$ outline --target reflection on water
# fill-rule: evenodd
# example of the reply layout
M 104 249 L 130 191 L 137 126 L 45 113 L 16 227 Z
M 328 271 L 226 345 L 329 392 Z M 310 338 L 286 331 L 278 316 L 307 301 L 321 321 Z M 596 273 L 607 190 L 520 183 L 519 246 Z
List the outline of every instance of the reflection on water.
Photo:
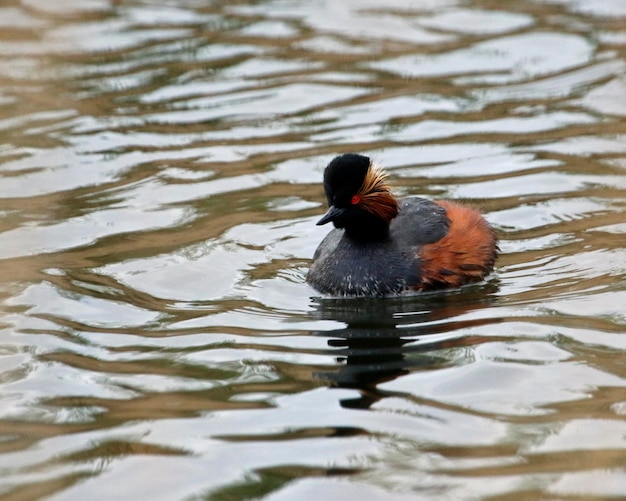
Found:
M 0 5 L 0 402 L 0 496 L 7 499 L 335 499 L 591 499 L 623 497 L 626 487 L 626 414 L 624 245 L 626 12 L 623 1 L 542 0 L 504 3 L 443 1 L 244 2 L 27 0 Z M 322 168 L 335 154 L 350 151 L 366 153 L 386 166 L 398 194 L 458 198 L 481 209 L 499 231 L 503 253 L 493 278 L 460 290 L 374 300 L 322 299 L 304 283 L 311 256 L 328 229 L 314 224 L 324 210 Z
M 433 355 L 447 348 L 457 348 L 479 343 L 480 339 L 474 336 L 465 336 L 450 331 L 463 331 L 473 325 L 489 323 L 494 321 L 459 320 L 453 323 L 449 319 L 461 317 L 469 311 L 487 306 L 495 300 L 492 295 L 487 294 L 485 286 L 473 293 L 469 287 L 462 292 L 424 294 L 383 300 L 377 299 L 318 299 L 314 302 L 319 318 L 339 321 L 345 324 L 342 328 L 313 333 L 328 338 L 328 344 L 340 365 L 331 371 L 318 373 L 314 376 L 328 381 L 335 387 L 357 389 L 361 396 L 340 401 L 342 406 L 357 408 L 367 408 L 387 395 L 377 387 L 382 383 L 419 370 L 429 370 L 450 365 L 445 357 Z

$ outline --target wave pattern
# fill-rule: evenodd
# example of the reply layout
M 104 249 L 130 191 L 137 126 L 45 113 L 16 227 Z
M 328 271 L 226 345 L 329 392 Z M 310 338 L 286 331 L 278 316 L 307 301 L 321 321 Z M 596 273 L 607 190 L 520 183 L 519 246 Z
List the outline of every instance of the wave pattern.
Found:
M 626 11 L 621 1 L 537 0 L 496 5 L 488 2 L 374 0 L 230 2 L 112 0 L 24 1 L 0 6 L 0 422 L 0 495 L 8 500 L 49 499 L 340 499 L 591 499 L 623 496 L 626 481 L 625 261 L 626 137 Z M 382 300 L 346 301 L 320 298 L 303 282 L 313 251 L 327 230 L 313 224 L 323 209 L 322 168 L 334 154 L 350 151 L 366 152 L 388 168 L 393 186 L 400 194 L 459 198 L 481 209 L 499 231 L 503 253 L 494 276 L 486 283 L 451 292 Z

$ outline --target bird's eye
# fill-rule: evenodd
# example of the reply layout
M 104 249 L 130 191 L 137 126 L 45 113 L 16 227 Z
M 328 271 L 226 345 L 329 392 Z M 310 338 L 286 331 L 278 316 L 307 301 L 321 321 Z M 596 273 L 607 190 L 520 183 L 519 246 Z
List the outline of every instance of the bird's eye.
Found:
M 354 195 L 351 199 L 351 204 L 355 205 L 359 203 L 361 201 L 361 197 L 358 195 Z

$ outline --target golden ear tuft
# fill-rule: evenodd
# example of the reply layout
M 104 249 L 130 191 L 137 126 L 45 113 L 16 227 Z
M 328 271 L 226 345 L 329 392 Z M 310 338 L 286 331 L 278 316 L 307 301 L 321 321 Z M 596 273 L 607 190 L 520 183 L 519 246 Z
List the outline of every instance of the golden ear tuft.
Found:
M 380 191 L 389 191 L 389 187 L 386 182 L 387 174 L 382 168 L 373 162 L 371 163 L 359 192 L 363 197 Z
M 361 206 L 366 210 L 389 222 L 398 214 L 398 205 L 397 201 L 391 192 L 386 180 L 387 176 L 386 172 L 379 166 L 372 162 L 368 170 L 362 185 L 358 193 L 361 197 Z

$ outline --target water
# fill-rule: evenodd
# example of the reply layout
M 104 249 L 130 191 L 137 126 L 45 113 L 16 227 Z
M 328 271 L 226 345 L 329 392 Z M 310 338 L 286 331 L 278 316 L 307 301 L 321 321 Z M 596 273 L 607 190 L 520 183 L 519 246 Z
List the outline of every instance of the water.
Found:
M 0 5 L 0 409 L 0 494 L 5 500 L 142 499 L 164 500 L 293 499 L 622 499 L 626 492 L 626 305 L 624 233 L 626 146 L 626 7 L 621 0 L 505 2 L 420 1 L 262 2 L 28 0 Z M 396 193 L 460 199 L 481 209 L 498 230 L 503 252 L 494 275 L 484 283 L 449 292 L 383 300 L 339 301 L 320 297 L 303 282 L 314 250 L 329 228 L 313 225 L 325 209 L 321 181 L 322 168 L 338 152 L 369 153 L 388 169 Z

